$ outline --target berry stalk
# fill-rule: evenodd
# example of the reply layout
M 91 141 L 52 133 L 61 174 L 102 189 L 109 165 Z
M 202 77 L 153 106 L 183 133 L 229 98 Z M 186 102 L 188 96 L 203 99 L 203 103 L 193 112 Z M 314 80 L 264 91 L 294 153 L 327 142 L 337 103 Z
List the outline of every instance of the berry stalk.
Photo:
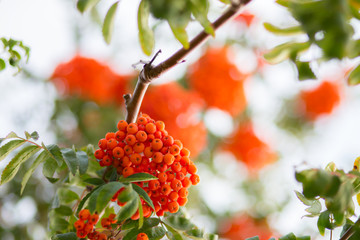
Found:
M 189 42 L 189 49 L 182 48 L 176 52 L 171 56 L 167 59 L 159 64 L 153 67 L 152 63 L 154 59 L 147 64 L 145 64 L 142 70 L 139 75 L 138 79 L 133 95 L 128 94 L 124 95 L 125 102 L 127 113 L 126 117 L 126 121 L 129 123 L 135 122 L 138 115 L 143 98 L 147 89 L 149 85 L 153 79 L 158 77 L 181 61 L 181 60 L 193 50 L 210 37 L 210 35 L 204 31 L 202 31 L 194 38 Z M 215 31 L 234 16 L 235 16 L 241 7 L 249 3 L 252 0 L 233 0 L 231 6 L 216 20 L 212 24 Z

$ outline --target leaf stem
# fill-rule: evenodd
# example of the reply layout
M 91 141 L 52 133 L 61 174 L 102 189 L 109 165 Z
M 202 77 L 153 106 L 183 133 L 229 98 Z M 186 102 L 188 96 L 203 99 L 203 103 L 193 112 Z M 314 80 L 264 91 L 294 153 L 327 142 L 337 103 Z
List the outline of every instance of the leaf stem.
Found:
M 167 59 L 156 66 L 152 66 L 152 61 L 145 65 L 139 75 L 138 79 L 133 95 L 129 94 L 124 95 L 125 102 L 127 114 L 126 117 L 126 121 L 129 123 L 135 121 L 139 112 L 142 101 L 146 91 L 149 85 L 153 79 L 158 77 L 165 72 L 177 64 L 186 56 L 197 47 L 211 36 L 204 31 L 202 31 L 190 41 L 188 49 L 182 48 L 180 49 Z M 229 8 L 216 20 L 212 24 L 215 31 L 234 16 L 239 10 L 243 6 L 250 2 L 252 0 L 234 0 Z

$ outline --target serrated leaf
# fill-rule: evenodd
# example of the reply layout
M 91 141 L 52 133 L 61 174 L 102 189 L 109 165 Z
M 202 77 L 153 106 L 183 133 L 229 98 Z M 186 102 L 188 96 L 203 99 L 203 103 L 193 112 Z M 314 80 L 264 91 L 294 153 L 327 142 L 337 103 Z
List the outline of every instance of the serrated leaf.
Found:
M 100 193 L 100 192 L 104 185 L 102 185 L 97 188 L 97 189 L 92 192 L 89 198 L 88 202 L 87 207 L 92 214 L 96 209 L 97 203 L 97 199 Z
M 142 0 L 140 3 L 138 10 L 138 17 L 137 15 L 139 33 L 138 35 L 140 44 L 143 52 L 147 55 L 150 56 L 153 51 L 155 42 L 153 30 L 149 27 L 148 21 L 150 13 L 149 1 L 147 0 Z
M 170 240 L 183 240 L 183 238 L 181 234 L 176 230 L 169 225 L 168 224 L 164 224 L 168 230 L 171 234 L 170 237 L 168 236 Z
M 214 37 L 215 37 L 215 31 L 212 25 L 212 23 L 208 20 L 207 16 L 208 12 L 208 1 L 206 0 L 191 0 L 191 11 L 195 18 L 203 27 L 205 31 L 206 32 Z
M 44 150 L 48 152 L 49 156 L 53 158 L 57 162 L 58 166 L 61 166 L 64 159 L 60 149 L 56 144 L 52 144 L 45 146 L 43 142 L 42 144 L 42 148 L 43 146 Z
M 73 149 L 65 148 L 67 149 L 62 149 L 61 152 L 68 167 L 72 174 L 75 176 L 77 170 L 79 166 L 79 161 L 75 152 Z
M 154 180 L 158 179 L 158 178 L 150 174 L 146 173 L 136 173 L 132 175 L 125 178 L 122 176 L 119 180 L 119 182 L 126 183 L 134 182 L 138 182 L 145 181 Z
M 316 79 L 316 77 L 311 68 L 309 62 L 295 61 L 295 64 L 297 68 L 298 72 L 298 78 L 300 81 L 312 79 Z
M 310 43 L 306 42 L 301 43 L 299 42 L 288 42 L 277 46 L 264 55 L 264 57 L 268 62 L 272 64 L 276 64 L 281 62 L 289 58 L 295 58 L 297 55 L 299 53 L 306 50 L 310 47 Z
M 279 238 L 279 240 L 296 240 L 296 236 L 292 233 L 290 233 L 284 236 Z
M 45 161 L 48 156 L 47 152 L 46 151 L 42 151 L 35 160 L 30 167 L 25 173 L 21 183 L 21 189 L 20 194 L 22 194 L 25 187 L 30 177 L 34 172 L 37 167 L 43 162 Z
M 19 147 L 26 142 L 24 141 L 26 140 L 13 140 L 3 145 L 0 149 L 0 161 L 4 159 L 9 153 Z
M 77 5 L 77 9 L 82 13 L 83 13 L 88 10 L 90 10 L 101 0 L 78 0 Z
M 78 239 L 76 233 L 72 232 L 69 233 L 62 234 L 58 234 L 51 237 L 51 240 L 76 240 Z
M 347 80 L 349 85 L 356 85 L 360 83 L 360 66 L 359 64 L 356 68 L 351 71 L 349 75 Z
M 34 131 L 35 132 L 32 132 L 30 136 L 31 136 L 32 139 L 37 140 L 39 139 L 39 135 L 38 132 Z
M 119 182 L 110 182 L 106 184 L 102 186 L 102 187 L 97 198 L 97 202 L 96 207 L 97 212 L 101 212 L 106 206 L 114 195 L 122 186 L 124 185 Z
M 15 176 L 19 169 L 21 165 L 22 164 L 37 152 L 41 149 L 37 146 L 32 145 L 30 146 L 24 147 L 24 148 L 20 150 L 12 160 L 7 165 L 2 173 L 1 178 L 1 185 L 8 182 L 9 181 Z
M 78 151 L 77 150 L 76 155 L 78 159 L 79 165 L 79 171 L 80 175 L 85 174 L 88 168 L 89 163 L 87 162 L 89 161 L 88 157 L 86 153 L 82 151 Z
M 168 21 L 170 27 L 176 39 L 183 45 L 184 49 L 188 49 L 189 47 L 188 34 L 187 36 L 186 28 L 187 24 L 182 24 L 178 22 L 177 21 L 177 20 L 173 18 L 169 18 Z
M 138 207 L 138 198 L 136 198 L 128 202 L 122 207 L 121 207 L 119 212 L 118 213 L 118 220 L 121 221 L 125 220 L 131 217 L 137 211 Z
M 111 6 L 106 15 L 104 21 L 102 29 L 103 36 L 106 43 L 109 44 L 110 44 L 114 27 L 115 17 L 118 5 L 119 2 L 117 1 Z
M 99 186 L 95 188 L 90 192 L 83 198 L 82 199 L 79 204 L 77 209 L 76 214 L 78 215 L 79 213 L 82 209 L 85 203 L 93 193 L 97 191 L 101 186 Z
M 142 204 L 140 198 L 138 198 L 138 205 L 139 217 L 138 222 L 139 224 L 138 229 L 141 229 L 143 226 L 144 219 L 143 215 L 143 211 Z
M 60 202 L 68 204 L 69 203 L 73 202 L 74 200 L 78 200 L 79 198 L 78 194 L 71 190 L 67 188 L 61 188 L 58 190 L 58 194 Z
M 138 193 L 141 198 L 153 209 L 155 209 L 152 201 L 149 196 L 146 192 L 146 191 L 142 189 L 142 188 L 137 185 L 133 183 L 132 185 L 134 190 Z
M 45 163 L 44 163 L 42 172 L 45 177 L 49 179 L 49 178 L 52 179 L 55 172 L 57 168 L 57 164 L 56 162 L 53 158 L 49 157 L 47 159 L 46 157 Z
M 299 26 L 295 26 L 286 28 L 280 28 L 273 25 L 269 23 L 264 23 L 264 26 L 266 30 L 275 34 L 285 36 L 299 34 L 304 33 L 302 30 L 300 24 Z
M 59 207 L 54 209 L 56 213 L 61 215 L 64 216 L 71 216 L 73 213 L 72 209 L 70 207 L 63 205 L 59 206 Z
M 0 71 L 4 70 L 6 68 L 6 64 L 4 60 L 0 58 Z

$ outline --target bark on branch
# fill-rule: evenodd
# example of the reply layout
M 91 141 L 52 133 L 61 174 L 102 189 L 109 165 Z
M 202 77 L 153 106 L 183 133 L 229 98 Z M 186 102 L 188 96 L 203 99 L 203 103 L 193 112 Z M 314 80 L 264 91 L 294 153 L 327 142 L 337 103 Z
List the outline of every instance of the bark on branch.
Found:
M 142 101 L 146 91 L 149 85 L 153 79 L 158 77 L 165 72 L 177 64 L 188 54 L 211 36 L 203 30 L 193 39 L 189 43 L 189 48 L 186 49 L 182 48 L 176 52 L 166 60 L 155 66 L 152 66 L 152 63 L 155 57 L 149 63 L 145 64 L 142 70 L 139 75 L 138 79 L 133 95 L 129 94 L 124 95 L 125 102 L 127 114 L 126 115 L 126 121 L 129 123 L 135 121 L 139 112 Z M 252 0 L 234 0 L 229 8 L 216 20 L 212 24 L 215 31 L 234 16 L 239 10 L 243 6 L 250 2 Z

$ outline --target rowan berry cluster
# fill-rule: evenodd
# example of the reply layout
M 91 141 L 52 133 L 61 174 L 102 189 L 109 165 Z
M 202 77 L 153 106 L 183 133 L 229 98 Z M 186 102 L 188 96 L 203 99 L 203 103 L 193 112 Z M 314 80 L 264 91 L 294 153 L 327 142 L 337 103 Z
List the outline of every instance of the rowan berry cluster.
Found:
M 99 140 L 99 149 L 95 151 L 95 157 L 98 159 L 101 166 L 112 166 L 116 169 L 118 174 L 124 177 L 128 177 L 136 173 L 148 173 L 158 178 L 157 180 L 146 181 L 135 183 L 146 191 L 154 204 L 156 215 L 161 216 L 167 211 L 171 213 L 178 212 L 179 206 L 183 206 L 187 203 L 188 187 L 195 185 L 199 182 L 199 176 L 196 174 L 197 168 L 189 157 L 190 151 L 184 147 L 180 140 L 176 140 L 166 132 L 164 122 L 160 121 L 155 121 L 146 114 L 142 114 L 137 120 L 137 122 L 128 124 L 125 120 L 119 121 L 117 125 L 118 131 L 107 133 L 104 139 Z M 147 203 L 143 201 L 143 217 L 150 217 L 154 211 Z M 118 201 L 117 197 L 124 189 L 122 188 L 114 195 L 112 200 L 117 202 L 120 207 L 126 203 Z M 138 210 L 131 218 L 135 220 L 139 218 Z

